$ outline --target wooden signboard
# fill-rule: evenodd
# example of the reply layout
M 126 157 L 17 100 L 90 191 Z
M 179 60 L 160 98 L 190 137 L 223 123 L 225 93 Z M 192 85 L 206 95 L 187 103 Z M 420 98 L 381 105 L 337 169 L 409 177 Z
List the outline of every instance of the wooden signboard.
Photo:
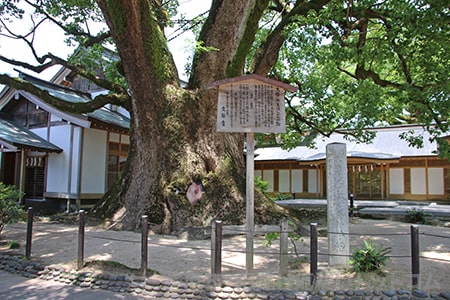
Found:
M 257 75 L 253 74 L 214 82 L 208 85 L 208 89 L 218 87 L 217 131 L 226 132 L 246 132 L 246 168 L 246 272 L 248 276 L 253 273 L 254 241 L 254 138 L 254 133 L 285 133 L 285 127 L 284 90 L 294 92 L 296 88 L 287 84 Z
M 226 132 L 248 132 L 271 133 L 285 133 L 285 127 L 284 90 L 295 91 L 296 88 L 278 81 L 266 78 L 258 75 L 253 74 L 214 82 L 208 87 L 218 87 L 217 127 L 217 131 Z

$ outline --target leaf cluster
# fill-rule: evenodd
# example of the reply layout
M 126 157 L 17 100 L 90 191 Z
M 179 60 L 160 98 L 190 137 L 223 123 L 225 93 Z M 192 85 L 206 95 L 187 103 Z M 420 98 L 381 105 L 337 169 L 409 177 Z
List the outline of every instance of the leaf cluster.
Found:
M 19 198 L 24 194 L 19 191 L 13 186 L 9 185 L 5 185 L 4 183 L 0 182 L 0 234 L 6 224 L 16 223 L 24 219 L 24 215 L 23 210 L 18 203 Z
M 414 208 L 407 210 L 407 216 L 408 222 L 416 224 L 430 224 L 430 217 L 433 215 L 431 215 L 423 210 L 424 209 L 419 209 Z
M 353 268 L 355 272 L 371 272 L 375 271 L 379 272 L 386 263 L 389 258 L 388 254 L 391 252 L 391 248 L 389 247 L 376 246 L 372 240 L 364 240 L 363 243 L 364 243 L 363 247 L 355 249 L 351 255 L 350 264 Z
M 298 93 L 286 96 L 287 110 L 287 133 L 277 137 L 287 149 L 312 141 L 306 137 L 317 132 L 327 137 L 334 132 L 340 132 L 360 142 L 370 141 L 373 137 L 364 130 L 376 126 L 413 123 L 423 125 L 432 135 L 432 141 L 437 141 L 442 149 L 448 149 L 448 145 L 439 136 L 448 131 L 450 104 L 449 98 L 450 82 L 447 70 L 450 66 L 446 42 L 449 38 L 448 7 L 443 1 L 435 1 L 432 5 L 421 1 L 380 1 L 367 0 L 347 2 L 331 1 L 320 10 L 313 10 L 293 16 L 284 30 L 285 42 L 279 53 L 279 58 L 269 75 L 297 85 Z M 264 26 L 259 33 L 258 43 L 263 43 L 271 31 Z M 411 139 L 411 145 L 420 147 L 424 140 Z M 442 156 L 448 155 L 448 151 L 443 151 Z

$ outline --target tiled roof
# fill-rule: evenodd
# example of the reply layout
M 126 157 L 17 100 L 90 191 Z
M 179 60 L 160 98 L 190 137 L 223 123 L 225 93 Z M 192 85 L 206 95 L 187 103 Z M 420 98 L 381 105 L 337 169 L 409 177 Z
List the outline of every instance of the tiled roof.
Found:
M 284 160 L 313 161 L 326 159 L 326 146 L 330 143 L 346 143 L 347 157 L 352 157 L 383 160 L 398 159 L 402 157 L 435 156 L 437 152 L 437 144 L 429 141 L 430 134 L 420 126 L 393 126 L 374 129 L 371 130 L 376 132 L 376 136 L 371 143 L 359 143 L 345 139 L 342 134 L 334 134 L 329 137 L 319 136 L 314 140 L 315 144 L 314 148 L 309 148 L 305 146 L 300 146 L 290 150 L 284 150 L 280 147 L 276 147 L 260 148 L 255 151 L 255 161 L 274 160 Z M 421 148 L 410 146 L 407 141 L 401 139 L 399 135 L 410 130 L 414 131 L 414 135 L 423 137 L 423 147 Z
M 36 151 L 51 152 L 61 152 L 62 149 L 40 137 L 31 131 L 24 127 L 18 125 L 8 120 L 0 119 L 0 143 L 10 149 L 15 150 L 19 148 L 23 148 L 32 150 Z
M 31 82 L 36 86 L 41 89 L 48 91 L 50 95 L 58 98 L 64 101 L 72 103 L 83 103 L 87 102 L 92 101 L 89 96 L 85 93 L 78 92 L 69 88 L 46 82 L 42 80 L 26 75 L 22 74 L 21 76 L 22 78 Z M 130 125 L 130 120 L 128 117 L 121 114 L 106 107 L 103 107 L 92 112 L 84 114 L 85 115 L 105 123 L 121 127 L 125 129 L 128 129 Z

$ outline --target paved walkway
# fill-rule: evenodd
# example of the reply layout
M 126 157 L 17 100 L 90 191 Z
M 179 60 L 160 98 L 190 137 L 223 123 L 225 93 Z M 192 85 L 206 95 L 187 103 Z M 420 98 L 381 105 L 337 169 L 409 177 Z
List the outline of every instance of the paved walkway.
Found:
M 100 299 L 119 299 L 130 300 L 145 297 L 138 297 L 135 295 L 114 293 L 110 291 L 87 289 L 78 287 L 74 285 L 70 285 L 56 281 L 46 281 L 39 279 L 32 279 L 0 270 L 0 297 L 2 300 L 37 299 L 54 299 L 77 300 Z
M 402 216 L 407 215 L 409 211 L 414 210 L 422 211 L 434 218 L 442 218 L 450 220 L 450 205 L 445 205 L 429 202 L 404 201 L 400 200 L 395 201 L 391 200 L 354 200 L 354 209 L 362 216 L 367 215 Z M 277 205 L 287 208 L 326 208 L 327 203 L 327 199 L 291 199 L 276 201 Z M 350 206 L 350 200 L 349 202 L 349 208 Z

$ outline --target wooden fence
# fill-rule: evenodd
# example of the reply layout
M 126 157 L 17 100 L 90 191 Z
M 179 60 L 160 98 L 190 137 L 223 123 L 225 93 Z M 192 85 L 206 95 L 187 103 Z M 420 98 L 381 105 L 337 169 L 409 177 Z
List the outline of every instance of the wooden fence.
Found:
M 222 260 L 222 241 L 224 236 L 229 235 L 241 235 L 246 233 L 246 227 L 243 225 L 223 225 L 222 221 L 216 219 L 211 226 L 211 279 L 216 282 L 221 280 Z M 254 233 L 256 234 L 279 233 L 280 246 L 279 247 L 279 276 L 283 276 L 287 275 L 288 261 L 289 232 L 293 232 L 293 228 L 289 228 L 287 220 L 283 220 L 279 226 L 273 225 L 255 226 Z M 419 226 L 414 224 L 410 226 L 411 248 L 411 271 L 412 286 L 415 287 L 419 286 L 420 270 L 419 231 Z M 310 250 L 309 255 L 311 286 L 317 278 L 318 268 L 318 223 L 310 223 Z M 143 276 L 147 276 L 148 250 L 149 246 L 148 241 L 148 216 L 142 216 L 141 245 L 141 271 Z M 78 248 L 77 254 L 77 268 L 82 269 L 84 262 L 84 253 L 85 219 L 84 212 L 82 209 L 79 213 Z M 28 213 L 25 256 L 31 258 L 33 221 L 33 210 L 30 206 Z M 436 236 L 434 237 L 445 238 L 450 238 L 445 236 Z M 329 232 L 327 234 L 334 234 Z

